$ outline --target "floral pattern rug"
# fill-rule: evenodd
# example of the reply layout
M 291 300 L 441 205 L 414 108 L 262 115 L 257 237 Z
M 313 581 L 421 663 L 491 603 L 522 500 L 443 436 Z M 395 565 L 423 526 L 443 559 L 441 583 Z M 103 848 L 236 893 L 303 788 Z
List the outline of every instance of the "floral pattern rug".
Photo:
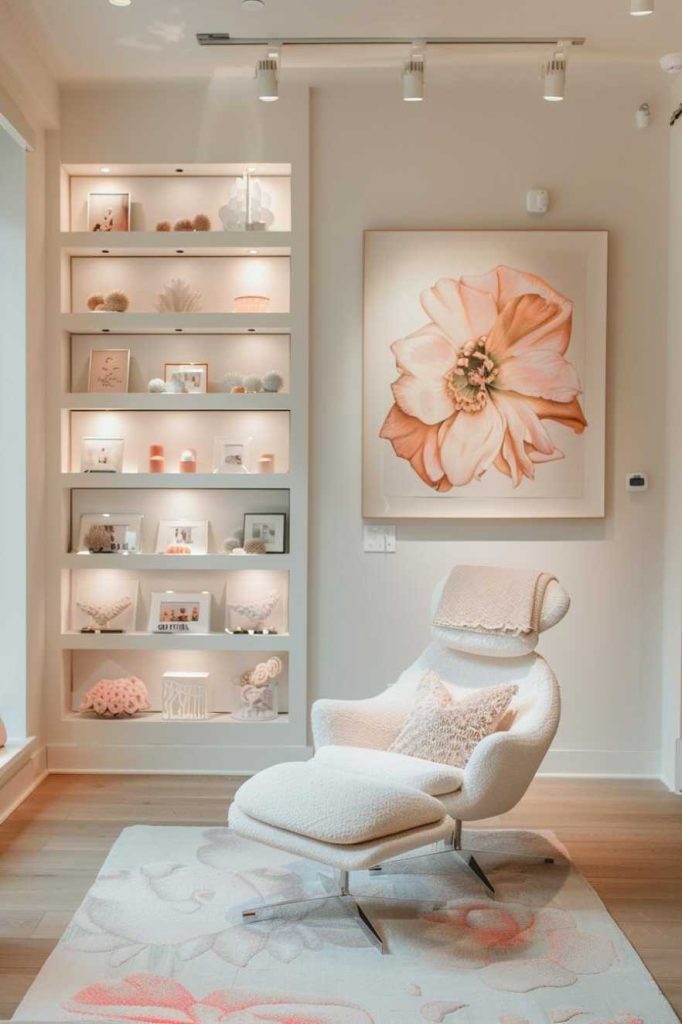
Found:
M 586 880 L 567 865 L 520 865 L 500 851 L 533 852 L 542 857 L 554 852 L 551 836 L 525 832 L 491 831 L 471 834 L 471 845 L 486 849 L 479 859 L 498 889 L 495 900 L 451 856 L 423 857 L 398 867 L 389 862 L 380 876 L 361 871 L 351 876 L 352 888 L 385 939 L 389 953 L 381 957 L 350 914 L 336 901 L 290 910 L 286 918 L 242 924 L 241 910 L 257 903 L 289 900 L 327 892 L 331 871 L 237 837 L 226 828 L 138 827 L 124 829 L 77 913 L 15 1014 L 14 1020 L 136 1022 L 147 1024 L 569 1024 L 674 1024 L 678 1019 Z M 407 905 L 382 901 L 381 896 L 408 897 Z M 435 898 L 445 905 L 435 911 L 428 901 Z

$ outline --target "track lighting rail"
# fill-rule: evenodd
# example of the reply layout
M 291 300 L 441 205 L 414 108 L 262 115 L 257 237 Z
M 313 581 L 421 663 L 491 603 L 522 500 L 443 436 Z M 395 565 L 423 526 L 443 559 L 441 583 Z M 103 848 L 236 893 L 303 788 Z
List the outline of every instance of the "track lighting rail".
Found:
M 336 46 L 381 45 L 410 46 L 415 41 L 410 37 L 294 37 L 274 39 L 249 37 L 245 38 L 236 38 L 227 33 L 197 33 L 197 42 L 203 46 L 254 46 L 267 47 L 275 43 L 279 46 Z M 546 47 L 563 45 L 582 46 L 586 41 L 585 37 L 433 37 L 419 38 L 423 44 L 438 46 L 507 46 L 536 45 Z

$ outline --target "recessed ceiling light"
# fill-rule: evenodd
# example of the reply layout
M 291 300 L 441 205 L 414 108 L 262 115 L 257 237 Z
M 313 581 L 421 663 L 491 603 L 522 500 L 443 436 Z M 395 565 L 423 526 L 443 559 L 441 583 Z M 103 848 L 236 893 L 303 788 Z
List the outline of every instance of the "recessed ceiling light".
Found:
M 133 0 L 109 0 L 110 4 L 114 6 L 117 6 L 121 7 L 130 6 Z
M 249 255 L 256 255 L 258 254 L 258 250 L 256 249 L 252 249 L 248 250 L 248 252 Z
M 108 167 L 101 167 L 100 170 L 101 173 L 106 174 L 110 173 L 110 170 L 112 170 Z
M 654 0 L 631 0 L 630 13 L 634 16 L 644 16 L 654 14 Z
M 262 11 L 265 5 L 264 0 L 242 0 L 241 5 L 242 9 L 246 11 Z

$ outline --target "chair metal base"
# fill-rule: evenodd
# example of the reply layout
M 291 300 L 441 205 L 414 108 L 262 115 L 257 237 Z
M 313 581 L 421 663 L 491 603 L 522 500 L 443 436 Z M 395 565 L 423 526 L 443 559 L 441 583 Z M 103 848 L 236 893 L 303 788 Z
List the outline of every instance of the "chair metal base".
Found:
M 458 819 L 455 824 L 455 829 L 441 850 L 421 853 L 392 861 L 391 864 L 399 864 L 418 859 L 447 855 L 456 857 L 459 863 L 466 867 L 487 890 L 491 895 L 495 896 L 495 888 L 476 858 L 475 853 L 490 853 L 499 851 L 468 849 L 462 849 L 462 822 Z M 557 860 L 553 857 L 542 857 L 530 855 L 504 852 L 505 859 L 528 864 L 555 864 Z M 369 869 L 373 873 L 381 873 L 384 865 L 379 864 Z
M 301 907 L 316 904 L 322 904 L 331 900 L 337 900 L 345 911 L 351 915 L 364 932 L 374 947 L 382 954 L 387 953 L 384 941 L 371 920 L 362 908 L 349 888 L 349 871 L 338 871 L 338 889 L 320 897 L 308 897 L 250 908 L 242 912 L 243 923 L 253 923 L 260 920 L 274 920 L 286 908 Z M 439 909 L 444 905 L 442 900 L 429 900 L 389 897 L 372 894 L 368 899 L 402 903 L 426 902 Z

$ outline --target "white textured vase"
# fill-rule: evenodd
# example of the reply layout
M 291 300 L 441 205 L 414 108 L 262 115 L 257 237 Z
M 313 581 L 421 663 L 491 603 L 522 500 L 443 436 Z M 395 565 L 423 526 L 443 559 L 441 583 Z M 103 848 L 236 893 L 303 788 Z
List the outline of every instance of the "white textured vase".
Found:
M 0 749 L 5 745 L 7 737 L 6 729 L 4 723 L 0 717 Z

